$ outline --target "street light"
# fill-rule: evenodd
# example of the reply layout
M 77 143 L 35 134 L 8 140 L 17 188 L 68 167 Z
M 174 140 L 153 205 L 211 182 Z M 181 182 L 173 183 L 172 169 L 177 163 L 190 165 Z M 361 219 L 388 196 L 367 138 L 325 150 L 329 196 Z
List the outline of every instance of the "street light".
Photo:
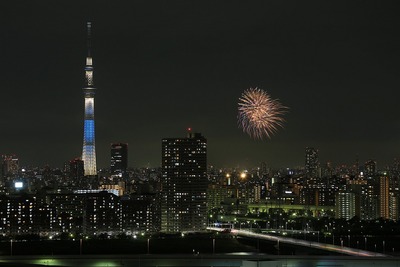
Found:
M 247 204 L 247 185 L 245 181 L 244 186 L 245 202 L 246 206 Z M 243 180 L 245 180 L 247 175 L 245 172 L 243 172 L 240 174 L 240 178 Z
M 227 181 L 227 185 L 230 186 L 231 184 L 230 175 L 228 172 L 226 175 Z
M 306 226 L 304 230 L 304 238 L 306 241 L 306 234 L 308 230 L 308 223 L 306 223 Z
M 147 241 L 147 254 L 150 254 L 150 238 L 148 238 Z
M 367 250 L 367 237 L 364 238 L 365 242 L 365 250 Z
M 280 249 L 279 242 L 279 238 L 277 241 L 277 245 L 278 255 L 280 255 Z
M 213 238 L 213 254 L 215 254 L 215 238 Z

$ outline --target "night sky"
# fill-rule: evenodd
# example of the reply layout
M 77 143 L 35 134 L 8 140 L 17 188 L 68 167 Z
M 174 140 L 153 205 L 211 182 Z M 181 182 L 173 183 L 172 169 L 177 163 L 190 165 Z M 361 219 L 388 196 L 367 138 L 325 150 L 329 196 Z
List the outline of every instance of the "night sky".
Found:
M 304 150 L 306 146 L 318 147 L 321 163 L 330 160 L 335 164 L 345 163 L 352 164 L 358 157 L 361 162 L 374 158 L 380 167 L 391 163 L 395 157 L 400 157 L 400 76 L 400 20 L 393 1 L 162 1 L 0 1 L 0 154 L 14 153 L 19 157 L 21 165 L 33 165 L 59 167 L 65 162 L 82 154 L 84 100 L 82 91 L 86 50 L 86 20 L 93 22 L 93 49 L 95 85 L 97 89 L 95 100 L 97 167 L 109 167 L 110 156 L 109 147 L 112 142 L 129 142 L 129 167 L 159 166 L 161 161 L 161 139 L 167 137 L 184 137 L 188 126 L 201 133 L 208 139 L 208 164 L 220 167 L 253 167 L 264 161 L 271 167 L 292 167 L 304 165 Z M 259 141 L 252 140 L 237 126 L 237 102 L 243 91 L 250 87 L 260 87 L 291 110 L 285 116 L 285 127 L 270 139 Z

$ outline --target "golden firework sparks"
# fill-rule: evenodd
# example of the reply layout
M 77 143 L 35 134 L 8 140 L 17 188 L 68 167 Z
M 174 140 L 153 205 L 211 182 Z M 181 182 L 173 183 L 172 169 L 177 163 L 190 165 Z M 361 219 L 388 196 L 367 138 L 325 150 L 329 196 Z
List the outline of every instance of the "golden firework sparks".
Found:
M 283 128 L 284 120 L 282 116 L 287 111 L 287 107 L 284 106 L 277 100 L 272 99 L 266 92 L 258 88 L 251 88 L 244 91 L 242 95 L 239 99 L 238 116 L 238 122 L 240 127 L 254 139 L 262 139 L 266 137 L 270 138 L 278 129 L 279 127 Z

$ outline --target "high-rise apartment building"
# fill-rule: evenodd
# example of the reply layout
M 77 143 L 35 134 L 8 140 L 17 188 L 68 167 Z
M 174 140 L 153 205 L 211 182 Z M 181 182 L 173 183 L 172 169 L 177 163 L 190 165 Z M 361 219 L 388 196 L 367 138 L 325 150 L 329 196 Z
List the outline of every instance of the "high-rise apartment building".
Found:
M 112 174 L 122 174 L 126 173 L 128 162 L 128 144 L 124 143 L 115 143 L 111 144 L 111 159 L 110 170 Z
M 68 169 L 68 175 L 70 179 L 74 182 L 76 182 L 80 180 L 84 175 L 84 164 L 83 160 L 79 159 L 80 158 L 75 158 L 69 162 Z
M 162 191 L 163 197 L 162 201 L 161 230 L 164 232 L 175 232 L 204 230 L 207 224 L 206 211 L 206 193 L 208 184 L 207 177 L 207 140 L 199 133 L 193 133 L 189 132 L 186 138 L 167 138 L 162 140 Z
M 4 155 L 2 156 L 1 169 L 1 173 L 3 177 L 11 175 L 15 175 L 18 173 L 19 167 L 19 161 L 16 155 Z
M 384 175 L 379 178 L 380 183 L 379 184 L 380 194 L 379 198 L 380 216 L 381 217 L 385 219 L 389 219 L 390 218 L 389 207 L 389 202 L 390 198 L 389 191 L 389 177 L 385 175 Z
M 373 179 L 376 174 L 377 169 L 377 165 L 376 161 L 372 160 L 370 160 L 366 162 L 365 165 L 364 177 L 366 177 L 368 179 Z
M 361 185 L 360 202 L 360 218 L 363 220 L 373 220 L 379 217 L 379 190 L 376 188 L 378 187 L 373 180 L 367 182 L 367 184 L 363 185 Z
M 335 207 L 336 209 L 335 214 L 336 212 L 336 218 L 349 220 L 355 216 L 356 214 L 356 200 L 355 193 L 351 192 L 337 192 L 336 195 L 336 203 Z
M 85 87 L 83 88 L 85 104 L 84 123 L 84 133 L 83 142 L 82 159 L 84 162 L 84 172 L 85 176 L 92 176 L 97 175 L 96 161 L 95 140 L 95 131 L 94 108 L 94 102 L 95 90 L 93 76 L 93 62 L 91 54 L 91 22 L 87 22 L 88 53 L 86 58 L 85 75 Z
M 319 167 L 318 154 L 318 150 L 314 148 L 310 147 L 307 147 L 305 150 L 305 170 L 307 178 L 316 179 L 319 175 Z
M 397 194 L 393 192 L 390 192 L 389 195 L 389 219 L 392 220 L 397 221 L 399 218 L 399 198 Z

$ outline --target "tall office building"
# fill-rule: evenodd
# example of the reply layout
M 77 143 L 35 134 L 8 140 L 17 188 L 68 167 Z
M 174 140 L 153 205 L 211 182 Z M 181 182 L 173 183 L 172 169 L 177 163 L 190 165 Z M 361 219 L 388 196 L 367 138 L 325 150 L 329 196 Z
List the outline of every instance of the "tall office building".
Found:
M 84 162 L 84 172 L 85 176 L 92 176 L 97 174 L 96 163 L 95 140 L 95 131 L 94 108 L 94 102 L 95 90 L 93 78 L 93 63 L 91 53 L 91 22 L 87 22 L 87 40 L 88 54 L 86 58 L 85 75 L 85 87 L 83 88 L 85 104 L 84 123 L 84 131 L 83 144 L 82 159 Z
M 199 133 L 193 133 L 189 132 L 186 138 L 167 138 L 162 140 L 162 189 L 163 197 L 162 201 L 161 230 L 164 232 L 175 232 L 204 230 L 207 224 L 206 207 L 206 193 L 208 185 L 207 176 L 207 140 Z
M 115 143 L 111 144 L 111 159 L 110 170 L 112 174 L 122 174 L 126 173 L 128 162 L 128 144 L 124 143 Z
M 305 171 L 308 178 L 311 178 L 316 179 L 319 175 L 319 167 L 318 154 L 318 150 L 314 148 L 310 147 L 306 147 L 305 152 Z

